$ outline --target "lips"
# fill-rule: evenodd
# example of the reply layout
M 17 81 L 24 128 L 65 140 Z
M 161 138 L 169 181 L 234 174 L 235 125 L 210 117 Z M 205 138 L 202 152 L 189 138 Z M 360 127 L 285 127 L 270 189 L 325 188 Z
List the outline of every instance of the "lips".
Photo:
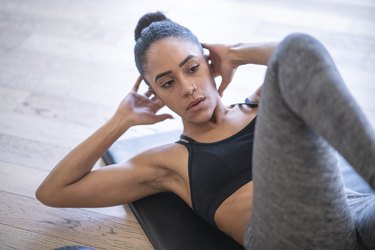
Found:
M 198 104 L 206 99 L 206 97 L 201 97 L 197 98 L 189 103 L 186 108 L 186 111 L 190 110 L 192 108 Z

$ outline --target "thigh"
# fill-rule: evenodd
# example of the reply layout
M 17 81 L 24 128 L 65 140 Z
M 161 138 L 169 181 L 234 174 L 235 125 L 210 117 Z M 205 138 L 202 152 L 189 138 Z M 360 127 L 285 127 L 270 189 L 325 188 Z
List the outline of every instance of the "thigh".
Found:
M 347 202 L 334 151 L 330 146 L 301 120 L 285 103 L 278 87 L 277 69 L 271 63 L 267 73 L 257 120 L 253 156 L 254 203 L 253 208 L 253 213 L 249 235 L 249 249 L 353 249 L 356 244 L 356 239 L 353 220 Z

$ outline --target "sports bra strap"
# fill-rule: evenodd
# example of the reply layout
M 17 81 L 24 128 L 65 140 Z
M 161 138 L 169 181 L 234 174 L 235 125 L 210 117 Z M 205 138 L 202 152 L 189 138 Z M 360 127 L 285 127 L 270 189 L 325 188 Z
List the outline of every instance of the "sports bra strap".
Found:
M 180 136 L 180 140 L 179 140 L 175 142 L 183 145 L 186 145 L 190 143 L 192 140 L 192 139 L 182 134 Z
M 230 105 L 230 108 L 232 108 L 237 105 L 241 106 L 242 105 L 248 105 L 246 106 L 252 107 L 254 108 L 259 106 L 258 103 L 250 102 L 247 98 L 244 103 L 235 103 Z

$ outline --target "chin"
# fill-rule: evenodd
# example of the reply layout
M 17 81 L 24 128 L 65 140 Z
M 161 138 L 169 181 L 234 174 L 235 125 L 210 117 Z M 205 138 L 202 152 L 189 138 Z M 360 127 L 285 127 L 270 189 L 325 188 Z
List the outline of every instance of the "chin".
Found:
M 186 117 L 186 119 L 185 120 L 190 122 L 192 123 L 196 123 L 196 124 L 209 122 L 212 119 L 213 115 L 213 111 L 207 110 L 204 111 L 199 113 L 195 115 L 189 116 L 191 117 Z

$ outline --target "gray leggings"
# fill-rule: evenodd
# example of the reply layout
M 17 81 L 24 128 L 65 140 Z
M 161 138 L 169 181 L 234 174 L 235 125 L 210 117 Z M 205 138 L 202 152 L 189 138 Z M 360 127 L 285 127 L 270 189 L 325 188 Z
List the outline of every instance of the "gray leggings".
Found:
M 336 156 L 338 151 L 374 189 L 375 187 L 375 132 L 346 87 L 326 49 L 315 38 L 302 34 L 291 34 L 281 43 L 270 60 L 262 93 L 256 127 L 253 156 L 253 169 L 254 191 L 252 218 L 244 238 L 246 249 L 266 250 L 271 249 L 375 249 L 375 195 L 360 194 L 348 191 L 344 188 Z

